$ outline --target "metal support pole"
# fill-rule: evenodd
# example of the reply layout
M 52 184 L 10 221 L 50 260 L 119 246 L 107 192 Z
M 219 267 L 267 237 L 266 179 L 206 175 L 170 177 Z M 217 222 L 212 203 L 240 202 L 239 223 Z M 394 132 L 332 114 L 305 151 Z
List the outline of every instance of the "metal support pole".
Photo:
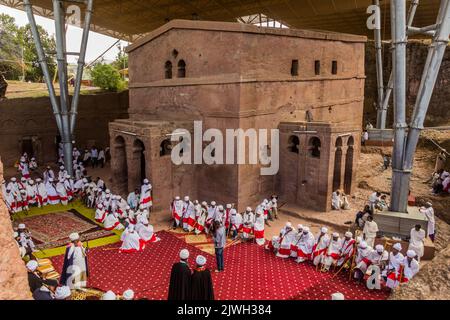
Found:
M 386 121 L 387 111 L 389 102 L 393 88 L 394 84 L 393 72 L 392 70 L 390 76 L 383 100 L 382 106 L 381 109 L 386 111 L 383 113 L 384 119 L 384 124 Z M 419 4 L 419 0 L 412 0 L 411 3 L 408 14 L 408 28 L 411 27 Z
M 65 168 L 69 175 L 73 175 L 72 152 L 72 144 L 71 140 L 68 107 L 69 101 L 67 81 L 66 54 L 65 56 L 65 39 L 64 16 L 64 11 L 62 10 L 63 4 L 61 0 L 53 0 L 53 10 L 55 22 L 56 52 L 60 90 L 60 101 L 62 125 L 62 130 L 61 141 L 63 145 L 64 160 Z
M 78 62 L 77 72 L 75 81 L 75 85 L 70 114 L 70 132 L 72 136 L 74 135 L 79 99 L 81 84 L 85 62 L 85 58 L 87 45 L 93 8 L 93 0 L 87 0 L 87 4 L 84 22 L 83 34 L 82 37 Z
M 429 48 L 427 62 L 423 73 L 411 122 L 407 140 L 403 166 L 405 170 L 412 171 L 414 156 L 420 135 L 423 128 L 424 122 L 432 95 L 444 55 L 449 42 L 450 28 L 450 0 L 441 0 L 441 10 L 437 21 L 438 27 L 434 38 Z
M 391 23 L 393 47 L 394 94 L 394 144 L 392 160 L 393 173 L 392 178 L 391 205 L 391 211 L 406 212 L 407 208 L 407 195 L 405 199 L 399 197 L 404 194 L 402 188 L 408 191 L 409 185 L 404 185 L 403 180 L 403 176 L 411 174 L 403 171 L 403 159 L 406 131 L 407 127 L 406 120 L 406 46 L 407 42 L 406 37 L 406 0 L 393 0 L 391 3 Z
M 23 0 L 25 10 L 27 14 L 30 25 L 31 30 L 36 48 L 40 66 L 42 70 L 47 87 L 49 92 L 49 96 L 56 122 L 58 130 L 62 135 L 62 122 L 58 103 L 56 98 L 56 94 L 55 92 L 45 56 L 36 23 L 32 9 L 32 6 L 29 0 Z
M 386 110 L 382 108 L 383 101 L 384 95 L 384 84 L 383 71 L 382 50 L 381 27 L 377 25 L 374 29 L 374 38 L 376 53 L 376 60 L 377 82 L 377 90 L 378 94 L 377 107 L 377 120 L 376 127 L 379 129 L 385 129 L 386 125 Z M 380 9 L 380 5 L 379 0 L 374 0 L 374 4 Z M 381 19 L 379 16 L 377 19 Z

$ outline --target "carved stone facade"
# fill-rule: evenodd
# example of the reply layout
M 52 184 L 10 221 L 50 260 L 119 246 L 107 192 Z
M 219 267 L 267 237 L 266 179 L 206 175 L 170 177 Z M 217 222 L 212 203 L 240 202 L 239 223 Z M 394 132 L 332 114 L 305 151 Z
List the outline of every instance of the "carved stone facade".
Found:
M 21 259 L 18 247 L 13 238 L 13 230 L 9 213 L 2 197 L 4 197 L 0 191 L 0 264 L 0 300 L 18 300 L 31 299 L 31 295 L 28 283 L 28 277 L 24 262 Z M 3 181 L 3 164 L 0 158 L 0 182 Z
M 200 200 L 215 200 L 221 203 L 235 203 L 240 211 L 248 205 L 254 205 L 276 191 L 281 197 L 318 210 L 330 210 L 329 198 L 333 187 L 334 168 L 338 171 L 334 186 L 351 190 L 359 148 L 359 131 L 361 127 L 364 96 L 364 55 L 365 37 L 333 33 L 288 29 L 272 29 L 232 23 L 174 20 L 129 47 L 130 101 L 129 120 L 119 120 L 110 124 L 110 130 L 113 176 L 113 186 L 123 193 L 131 191 L 143 176 L 141 167 L 145 167 L 146 175 L 153 183 L 156 209 L 166 209 L 173 196 L 189 195 Z M 219 129 L 225 137 L 225 129 L 280 129 L 280 170 L 277 176 L 260 176 L 261 165 L 191 165 L 175 166 L 168 155 L 159 156 L 159 151 L 174 128 L 184 128 L 191 132 L 194 120 L 202 121 L 203 132 L 211 128 Z M 286 153 L 291 135 L 298 136 L 300 150 L 296 157 Z M 311 148 L 318 144 L 321 154 L 320 159 L 308 155 Z M 316 136 L 291 133 L 305 129 L 318 132 Z M 340 163 L 335 165 L 336 147 Z M 136 159 L 146 160 L 142 166 Z M 273 145 L 269 142 L 266 147 L 271 150 Z

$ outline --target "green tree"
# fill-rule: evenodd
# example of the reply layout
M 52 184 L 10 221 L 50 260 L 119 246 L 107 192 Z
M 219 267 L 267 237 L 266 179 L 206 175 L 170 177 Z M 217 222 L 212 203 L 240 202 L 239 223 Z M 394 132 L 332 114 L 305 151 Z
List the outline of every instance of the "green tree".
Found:
M 112 64 L 117 70 L 120 70 L 128 68 L 128 54 L 124 53 L 121 51 L 119 51 L 116 57 L 116 58 Z
M 14 80 L 18 79 L 22 72 L 21 54 L 21 42 L 18 35 L 19 31 L 18 27 L 15 23 L 15 19 L 8 15 L 4 14 L 0 14 L 0 73 L 2 73 L 6 79 L 10 79 Z
M 36 48 L 32 35 L 30 24 L 20 28 L 18 33 L 20 42 L 24 50 L 24 58 L 26 62 L 26 69 L 25 78 L 27 81 L 38 82 L 43 82 L 43 74 L 40 66 Z M 56 44 L 54 38 L 49 35 L 41 26 L 38 26 L 38 30 L 40 37 L 43 49 L 46 55 L 47 64 L 49 69 L 50 75 L 52 79 L 56 71 L 56 62 L 54 54 L 56 50 Z
M 94 86 L 100 87 L 105 90 L 117 92 L 125 89 L 125 82 L 121 78 L 121 76 L 119 72 L 114 66 L 109 64 L 98 63 L 94 65 L 94 66 L 91 72 L 91 75 Z

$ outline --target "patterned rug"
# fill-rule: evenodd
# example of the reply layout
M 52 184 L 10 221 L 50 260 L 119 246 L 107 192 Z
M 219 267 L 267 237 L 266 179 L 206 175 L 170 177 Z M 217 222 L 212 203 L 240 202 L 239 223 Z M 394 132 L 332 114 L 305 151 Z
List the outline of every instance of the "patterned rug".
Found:
M 314 267 L 308 264 L 298 265 L 292 259 L 287 260 L 281 259 L 252 243 L 241 243 L 225 249 L 225 271 L 219 274 L 213 273 L 213 279 L 216 299 L 227 300 L 239 300 L 243 299 L 258 300 L 278 299 L 329 300 L 331 294 L 338 291 L 343 293 L 348 300 L 375 300 L 386 299 L 388 295 L 384 292 L 368 290 L 364 285 L 360 285 L 348 280 L 348 274 L 343 274 L 331 280 L 332 274 L 324 274 L 316 271 Z M 91 249 L 89 256 L 89 266 L 91 274 L 87 285 L 104 291 L 111 290 L 121 295 L 124 290 L 131 288 L 135 291 L 137 298 L 145 298 L 155 300 L 164 300 L 167 296 L 171 265 L 178 260 L 179 251 L 184 248 L 188 248 L 190 252 L 189 265 L 193 267 L 196 255 L 201 254 L 207 257 L 207 266 L 210 270 L 214 270 L 215 264 L 215 257 L 201 251 L 198 247 L 188 244 L 180 238 L 169 232 L 162 231 L 157 233 L 162 241 L 148 245 L 144 251 L 136 254 L 118 254 L 118 244 Z M 57 271 L 61 271 L 64 256 L 58 256 L 51 259 Z
M 31 233 L 33 239 L 38 249 L 43 249 L 52 248 L 65 245 L 68 241 L 68 235 L 73 232 L 78 232 L 80 235 L 83 241 L 87 241 L 112 235 L 112 232 L 104 230 L 100 227 L 74 210 L 67 211 L 27 217 L 14 222 L 14 226 L 16 229 L 19 223 L 25 223 L 26 227 Z

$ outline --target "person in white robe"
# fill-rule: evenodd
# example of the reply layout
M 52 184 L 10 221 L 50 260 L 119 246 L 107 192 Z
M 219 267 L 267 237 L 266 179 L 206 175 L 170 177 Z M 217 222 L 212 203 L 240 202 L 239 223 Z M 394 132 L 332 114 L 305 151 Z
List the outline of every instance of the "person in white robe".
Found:
M 149 223 L 146 223 L 139 229 L 138 233 L 140 237 L 144 242 L 145 244 L 157 242 L 161 240 L 160 238 L 156 236 L 153 226 L 148 224 Z
M 9 186 L 5 188 L 5 191 L 3 195 L 3 199 L 10 213 L 14 213 L 18 212 L 17 207 L 18 209 L 18 204 L 15 197 L 14 193 L 12 191 L 10 186 Z
M 315 243 L 315 238 L 313 234 L 310 230 L 309 227 L 304 226 L 303 229 L 301 238 L 297 245 L 297 257 L 295 261 L 298 263 L 302 263 L 310 259 Z
M 298 248 L 297 246 L 301 239 L 303 235 L 303 225 L 299 224 L 297 226 L 297 231 L 296 229 L 295 235 L 291 244 L 291 250 L 290 257 L 295 258 L 297 258 L 297 254 Z
M 63 179 L 65 179 L 66 175 L 67 175 L 67 171 L 66 171 L 64 166 L 60 166 L 60 169 L 58 173 L 58 179 L 59 181 Z
M 129 193 L 129 194 L 127 197 L 127 202 L 131 209 L 135 210 L 138 208 L 139 200 L 139 189 L 137 189 L 133 192 Z
M 369 197 L 369 204 L 371 212 L 374 213 L 377 205 L 380 200 L 381 194 L 380 192 L 373 192 Z
M 317 235 L 314 247 L 313 248 L 312 255 L 313 265 L 318 266 L 321 262 L 323 258 L 322 258 L 326 253 L 328 247 L 330 243 L 330 238 L 328 234 L 328 230 L 326 227 L 322 227 L 319 234 Z
M 181 200 L 179 196 L 176 196 L 171 205 L 172 218 L 174 219 L 174 228 L 176 228 L 180 226 L 181 221 L 183 214 L 183 210 L 184 204 L 182 200 Z
M 207 202 L 203 201 L 201 205 L 200 210 L 198 216 L 196 220 L 195 230 L 195 234 L 197 234 L 197 235 L 205 231 L 205 224 L 206 222 L 208 205 Z
M 374 250 L 370 250 L 366 257 L 363 257 L 360 262 L 356 265 L 355 270 L 354 278 L 361 281 L 364 277 L 368 270 L 369 266 L 374 265 L 378 266 L 381 272 L 385 267 L 389 259 L 389 255 L 387 251 L 385 251 L 383 245 L 376 245 Z
M 134 210 L 129 206 L 127 206 L 125 216 L 126 214 L 126 220 L 125 220 L 128 224 L 132 224 L 135 225 L 137 223 L 136 214 Z
M 340 252 L 342 245 L 342 239 L 340 239 L 339 234 L 340 233 L 334 232 L 330 241 L 330 243 L 322 259 L 322 264 L 323 266 L 322 271 L 327 272 L 333 264 L 336 264 L 340 257 L 341 257 Z
M 149 212 L 145 209 L 142 211 L 138 211 L 138 213 L 136 216 L 136 220 L 135 231 L 139 233 L 141 228 L 149 224 L 148 216 L 147 212 Z
M 243 222 L 242 233 L 241 238 L 242 236 L 242 240 L 247 241 L 253 232 L 253 229 L 255 221 L 255 216 L 253 212 L 251 207 L 247 207 L 243 217 Z
M 425 215 L 426 218 L 428 222 L 427 225 L 427 235 L 434 243 L 435 237 L 435 216 L 433 207 L 431 202 L 426 202 L 424 206 L 420 208 L 420 212 Z
M 27 191 L 25 189 L 21 189 L 20 192 L 21 200 L 22 198 L 21 204 L 22 210 L 27 211 L 29 210 L 29 206 L 28 199 Z
M 55 179 L 55 174 L 53 170 L 52 170 L 50 166 L 47 166 L 45 171 L 43 173 L 43 177 L 45 185 L 49 180 L 50 178 Z
M 73 181 L 70 175 L 67 174 L 64 181 L 64 186 L 66 190 L 68 199 L 68 201 L 71 201 L 73 199 L 74 195 L 74 190 Z
M 28 163 L 27 163 L 25 158 L 23 157 L 21 157 L 20 162 L 18 168 L 18 169 L 21 173 L 22 177 L 29 179 L 30 177 L 30 175 Z
M 391 289 L 395 289 L 397 287 L 402 283 L 405 283 L 409 281 L 418 273 L 419 269 L 419 262 L 415 259 L 416 253 L 412 250 L 407 250 L 407 256 L 405 257 L 400 253 L 397 254 L 399 257 L 395 259 L 395 263 L 397 270 L 389 273 L 386 281 L 386 287 Z
M 112 213 L 112 211 L 110 214 L 109 212 L 103 222 L 103 225 L 104 229 L 109 231 L 116 230 L 122 230 L 125 228 L 124 227 L 120 222 L 118 218 L 116 213 Z
M 205 230 L 208 235 L 210 230 L 210 229 L 214 220 L 215 219 L 217 210 L 218 210 L 217 205 L 215 201 L 211 201 L 210 205 L 207 210 L 207 216 L 205 224 Z
M 147 178 L 143 180 L 143 185 L 141 186 L 140 203 L 141 204 L 143 204 L 146 209 L 150 208 L 152 205 L 152 200 L 153 202 L 151 191 L 152 193 L 152 186 Z
M 232 204 L 227 204 L 225 210 L 225 212 L 223 224 L 224 225 L 227 232 L 229 232 L 230 224 L 231 214 L 234 212 L 236 212 L 236 209 L 233 208 Z
M 129 225 L 126 230 L 122 233 L 121 238 L 122 243 L 120 248 L 119 249 L 119 253 L 133 253 L 141 251 L 145 249 L 145 242 L 144 242 L 136 231 L 133 225 Z
M 26 228 L 25 224 L 22 223 L 18 225 L 18 230 L 17 230 L 19 238 L 19 241 L 20 245 L 28 251 L 28 249 L 32 252 L 36 251 L 36 247 L 33 240 L 32 239 L 31 232 Z
M 68 205 L 68 198 L 67 191 L 64 184 L 64 179 L 60 179 L 58 183 L 56 185 L 56 192 L 58 193 L 59 199 L 61 202 L 61 204 L 65 206 Z
M 233 209 L 234 211 L 231 212 L 230 219 L 230 233 L 233 241 L 234 240 L 238 237 L 239 232 L 242 230 L 242 226 L 243 220 L 242 215 L 235 210 Z
M 24 190 L 26 190 L 26 188 L 28 184 L 28 179 L 23 177 L 22 177 L 20 181 L 19 183 L 18 181 L 18 185 L 19 191 Z
M 32 157 L 29 163 L 29 169 L 33 171 L 35 171 L 38 167 L 38 165 L 35 157 Z
M 100 223 L 103 223 L 106 217 L 106 211 L 105 211 L 103 206 L 100 202 L 97 206 L 95 213 L 95 220 Z
M 196 206 L 200 205 L 199 204 L 197 199 L 193 202 L 189 201 L 189 202 L 186 209 L 188 215 L 187 220 L 187 230 L 188 232 L 192 232 L 194 230 L 197 223 L 196 218 L 197 211 L 196 210 Z
M 280 233 L 280 245 L 277 253 L 276 256 L 282 258 L 289 258 L 291 253 L 291 245 L 295 238 L 296 233 L 292 226 L 291 222 L 287 222 L 285 226 L 286 227 L 283 227 Z
M 34 185 L 34 181 L 30 179 L 28 182 L 27 187 L 26 185 L 27 198 L 29 205 L 34 205 L 38 203 L 37 193 L 37 189 L 35 183 Z
M 341 209 L 343 204 L 342 201 L 340 193 L 340 191 L 338 190 L 332 193 L 332 209 L 335 210 L 339 210 Z
M 36 189 L 37 203 L 39 208 L 48 204 L 47 191 L 47 190 L 44 183 L 43 183 L 41 178 L 37 178 L 36 181 Z
M 78 233 L 73 233 L 69 235 L 70 242 L 66 248 L 65 256 L 64 259 L 63 270 L 61 274 L 60 283 L 64 285 L 68 286 L 73 289 L 83 288 L 87 286 L 88 269 L 86 257 L 87 257 L 87 253 L 81 241 Z
M 189 197 L 190 196 L 185 196 L 184 198 L 182 216 L 182 226 L 184 231 L 188 232 L 193 230 L 193 226 L 192 225 L 189 229 L 189 219 L 190 215 L 195 216 L 194 206 L 192 202 Z M 195 225 L 195 221 L 194 220 L 193 225 Z
M 53 178 L 49 178 L 48 182 L 46 184 L 46 189 L 47 193 L 48 203 L 52 205 L 55 205 L 60 203 L 60 199 L 58 193 L 56 189 L 56 186 L 54 182 Z
M 387 266 L 383 271 L 382 275 L 387 278 L 386 281 L 386 286 L 392 289 L 398 285 L 397 280 L 399 276 L 402 271 L 401 268 L 404 258 L 403 254 L 401 253 L 402 247 L 400 243 L 395 243 L 392 248 L 392 250 L 389 254 L 389 258 Z
M 378 230 L 379 231 L 377 223 L 373 220 L 373 216 L 369 215 L 365 224 L 364 223 L 363 233 L 364 239 L 366 242 L 368 246 L 372 247 L 374 246 L 374 242 L 377 235 Z
M 262 208 L 256 211 L 256 213 L 254 227 L 254 232 L 255 240 L 256 244 L 260 246 L 264 246 L 265 244 L 264 230 L 265 226 L 265 219 L 264 212 Z
M 357 240 L 353 239 L 353 234 L 349 231 L 345 232 L 345 237 L 342 242 L 342 245 L 339 251 L 339 258 L 336 265 L 339 267 L 341 266 L 348 261 L 351 261 L 352 258 L 355 250 L 356 241 Z
M 418 223 L 410 232 L 410 237 L 409 246 L 408 250 L 413 250 L 415 253 L 416 251 L 417 259 L 420 262 L 421 257 L 424 255 L 424 241 L 426 236 L 425 229 L 424 231 Z

